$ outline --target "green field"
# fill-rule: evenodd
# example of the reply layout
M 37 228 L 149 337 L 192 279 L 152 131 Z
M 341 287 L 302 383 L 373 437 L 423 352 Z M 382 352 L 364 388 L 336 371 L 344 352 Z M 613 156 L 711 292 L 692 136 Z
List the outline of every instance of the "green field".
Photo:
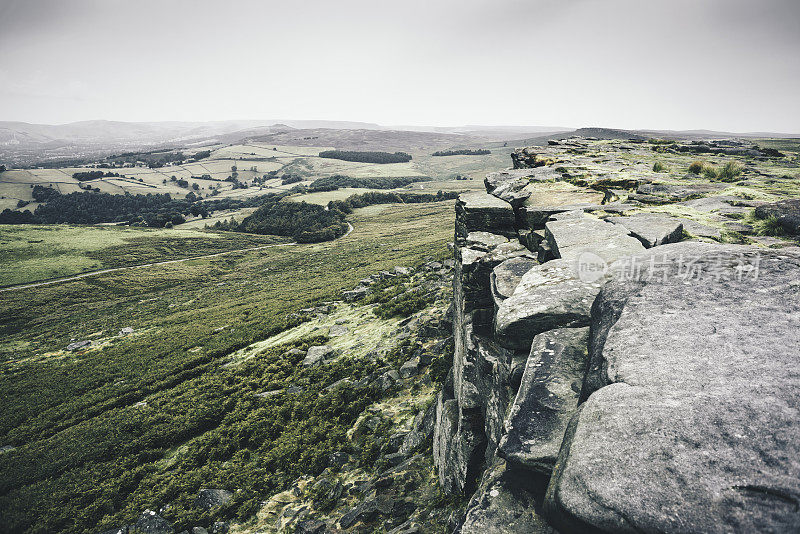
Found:
M 135 265 L 149 262 L 185 258 L 277 243 L 288 242 L 286 238 L 200 231 L 191 229 L 154 229 L 117 226 L 21 225 L 1 225 L 0 230 L 0 287 L 72 275 L 88 271 Z
M 272 347 L 235 366 L 227 365 L 236 351 L 277 334 L 293 325 L 286 315 L 316 303 L 337 299 L 341 290 L 354 287 L 363 276 L 399 265 L 414 265 L 433 257 L 444 257 L 453 233 L 452 202 L 373 206 L 352 214 L 353 233 L 334 242 L 268 249 L 100 275 L 56 285 L 0 293 L 0 447 L 15 447 L 0 454 L 0 532 L 93 532 L 131 522 L 142 510 L 170 503 L 178 530 L 199 524 L 209 525 L 212 517 L 191 505 L 200 487 L 240 489 L 232 503 L 219 514 L 244 521 L 257 511 L 260 503 L 304 473 L 318 474 L 330 453 L 346 446 L 345 434 L 361 410 L 381 397 L 375 389 L 358 387 L 320 398 L 322 388 L 346 375 L 358 379 L 385 363 L 353 356 L 316 370 L 300 370 L 282 346 Z M 119 247 L 157 249 L 165 233 L 120 235 L 121 229 L 63 228 L 70 247 L 89 255 Z M 258 398 L 253 394 L 293 384 L 303 384 L 305 394 Z M 71 339 L 92 340 L 92 346 L 82 353 L 63 350 Z M 304 345 L 311 333 L 287 337 L 291 343 Z M 123 337 L 116 333 L 123 327 L 133 327 L 134 333 Z M 42 238 L 50 230 L 30 228 Z M 209 243 L 227 239 L 208 236 Z M 384 330 L 365 326 L 364 332 Z

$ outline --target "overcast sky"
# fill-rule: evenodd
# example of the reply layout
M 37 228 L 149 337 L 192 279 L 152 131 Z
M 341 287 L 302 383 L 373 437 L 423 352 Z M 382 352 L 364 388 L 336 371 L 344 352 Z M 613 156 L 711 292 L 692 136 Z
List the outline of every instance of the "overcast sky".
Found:
M 52 123 L 94 119 L 137 121 L 257 119 L 323 119 L 423 125 L 539 125 L 800 132 L 800 0 L 213 0 L 0 0 L 0 120 Z

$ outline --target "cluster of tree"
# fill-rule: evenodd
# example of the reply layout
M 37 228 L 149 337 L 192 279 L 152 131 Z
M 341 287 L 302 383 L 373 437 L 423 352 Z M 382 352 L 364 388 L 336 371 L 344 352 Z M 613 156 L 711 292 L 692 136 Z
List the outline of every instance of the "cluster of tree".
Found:
M 27 211 L 21 212 L 5 210 L 0 214 L 0 224 L 57 224 L 61 223 L 86 224 L 117 222 L 154 227 L 179 224 L 185 221 L 184 215 L 192 212 L 192 204 L 196 201 L 194 195 L 186 199 L 173 199 L 167 194 L 129 195 L 115 195 L 91 191 L 75 192 L 64 195 L 53 189 L 36 185 L 32 193 L 35 201 L 41 203 L 33 213 Z M 204 210 L 200 208 L 195 210 L 200 215 Z
M 456 150 L 447 150 L 434 152 L 431 156 L 442 156 L 465 155 L 486 155 L 491 154 L 491 150 L 481 149 L 460 149 Z
M 244 219 L 240 224 L 230 221 L 216 223 L 214 228 L 226 230 L 269 235 L 291 236 L 296 242 L 307 243 L 332 240 L 346 233 L 348 226 L 341 211 L 331 211 L 322 206 L 300 202 L 280 202 L 280 196 L 276 197 L 266 202 L 252 214 Z
M 336 190 L 340 188 L 358 188 L 381 189 L 392 189 L 406 186 L 411 183 L 423 181 L 429 181 L 430 177 L 421 176 L 401 177 L 389 177 L 357 178 L 341 175 L 335 175 L 317 179 L 306 189 L 310 192 Z
M 352 151 L 331 150 L 319 152 L 319 157 L 333 159 L 355 162 L 383 164 L 396 163 L 403 163 L 411 160 L 412 156 L 403 152 L 397 152 L 393 153 L 374 151 Z
M 199 160 L 204 159 L 210 157 L 211 152 L 209 151 L 211 150 L 203 150 L 205 151 L 200 151 L 194 154 L 193 157 L 194 160 Z
M 5 172 L 7 170 L 6 165 L 0 165 L 0 173 Z
M 159 168 L 171 163 L 180 163 L 188 159 L 181 151 L 161 150 L 142 152 L 127 152 L 116 155 L 109 156 L 106 160 L 111 162 L 116 166 L 132 165 L 140 161 L 146 164 L 151 168 Z M 199 159 L 210 156 L 210 151 L 201 151 L 194 155 L 195 159 Z M 203 157 L 197 158 L 198 154 Z M 203 156 L 206 152 L 208 154 Z
M 286 185 L 303 181 L 303 177 L 299 175 L 291 174 L 285 174 L 281 176 L 282 185 Z
M 106 177 L 120 177 L 119 173 L 111 172 L 106 172 L 98 170 L 96 171 L 87 171 L 77 172 L 73 173 L 72 177 L 80 181 L 86 181 L 98 179 Z
M 444 192 L 440 190 L 435 194 L 400 193 L 388 192 L 370 192 L 353 195 L 344 200 L 338 200 L 330 201 L 328 205 L 329 211 L 338 211 L 344 214 L 349 214 L 354 209 L 376 204 L 399 203 L 405 203 L 409 204 L 416 203 L 438 202 L 448 200 L 457 199 L 459 192 Z

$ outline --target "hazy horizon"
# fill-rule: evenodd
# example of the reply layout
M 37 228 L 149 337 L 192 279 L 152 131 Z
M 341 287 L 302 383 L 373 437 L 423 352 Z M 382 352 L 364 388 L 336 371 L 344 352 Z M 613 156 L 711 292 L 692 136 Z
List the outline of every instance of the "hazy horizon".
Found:
M 211 1 L 125 2 L 118 0 L 0 0 L 0 120 L 54 125 L 89 120 L 136 122 L 252 121 L 262 117 L 363 122 L 391 126 L 442 127 L 468 125 L 500 125 L 578 127 L 591 126 L 630 129 L 800 133 L 800 59 L 800 3 L 790 0 L 683 0 L 644 2 L 629 0 L 456 1 L 383 3 L 350 0 L 334 4 L 315 0 L 287 3 L 240 0 L 220 4 Z

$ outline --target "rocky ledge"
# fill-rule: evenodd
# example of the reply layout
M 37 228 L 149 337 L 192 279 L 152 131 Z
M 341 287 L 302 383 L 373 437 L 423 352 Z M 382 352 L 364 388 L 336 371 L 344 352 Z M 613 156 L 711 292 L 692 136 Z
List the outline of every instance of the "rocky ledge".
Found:
M 797 167 L 796 159 L 743 142 L 647 143 L 640 139 L 607 141 L 573 138 L 515 152 L 513 170 L 487 176 L 485 192 L 464 194 L 456 205 L 453 333 L 455 345 L 453 366 L 436 403 L 432 453 L 443 491 L 470 497 L 457 529 L 463 534 L 518 532 L 784 532 L 800 530 L 800 253 L 789 236 L 797 233 L 798 202 L 780 198 L 777 173 Z M 700 154 L 714 156 L 716 165 L 737 170 L 732 180 L 698 170 L 679 175 L 651 162 L 668 154 L 673 169 Z M 767 240 L 758 228 L 774 228 L 780 235 Z

